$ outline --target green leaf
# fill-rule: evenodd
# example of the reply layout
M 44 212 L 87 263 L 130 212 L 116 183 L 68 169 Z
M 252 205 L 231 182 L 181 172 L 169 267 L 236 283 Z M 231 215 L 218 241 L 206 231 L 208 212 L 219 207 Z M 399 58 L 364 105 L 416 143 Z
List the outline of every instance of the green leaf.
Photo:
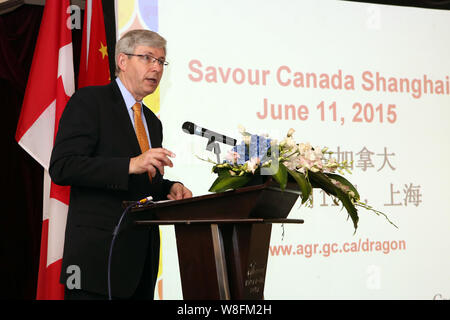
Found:
M 358 215 L 357 210 L 347 194 L 339 190 L 338 192 L 338 196 L 337 196 L 344 206 L 345 207 L 353 222 L 354 228 L 356 233 L 356 231 L 359 219 Z
M 227 175 L 223 173 L 214 181 L 214 182 L 208 191 L 213 192 L 222 192 L 231 189 L 236 189 L 244 186 L 248 184 L 249 183 L 253 176 L 252 175 L 236 176 Z
M 316 172 L 308 171 L 308 174 L 309 180 L 313 188 L 319 188 L 323 190 L 327 193 L 337 197 L 337 189 L 327 176 L 320 172 Z
M 333 184 L 328 176 L 320 172 L 316 172 L 316 173 L 309 171 L 308 174 L 311 183 L 313 187 L 322 189 L 329 194 L 333 195 L 338 198 L 346 209 L 348 213 L 351 218 L 356 232 L 357 226 L 359 219 L 357 211 L 348 194 L 344 192 Z
M 351 191 L 353 191 L 355 194 L 356 199 L 359 200 L 360 198 L 360 196 L 357 190 L 353 185 L 351 185 L 353 184 L 343 177 L 339 175 L 330 173 L 323 173 L 327 176 L 349 187 Z
M 299 187 L 302 194 L 302 204 L 306 202 L 311 194 L 312 188 L 311 184 L 305 176 L 305 175 L 296 171 L 291 170 L 287 170 L 290 175 L 295 179 Z
M 278 170 L 276 173 L 272 175 L 275 180 L 280 184 L 280 188 L 283 190 L 285 189 L 287 184 L 288 178 L 288 171 L 286 167 L 281 163 L 279 163 L 278 166 Z
M 230 176 L 229 170 L 231 169 L 228 167 L 224 167 L 220 168 L 216 166 L 215 168 L 214 166 L 213 172 L 218 174 L 219 178 L 221 176 Z

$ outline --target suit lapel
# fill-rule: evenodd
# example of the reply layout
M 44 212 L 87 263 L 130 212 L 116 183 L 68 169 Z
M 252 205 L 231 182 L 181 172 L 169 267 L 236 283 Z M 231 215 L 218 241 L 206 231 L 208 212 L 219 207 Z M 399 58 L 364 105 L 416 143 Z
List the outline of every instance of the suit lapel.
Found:
M 149 108 L 144 105 L 143 104 L 144 115 L 146 120 L 152 148 L 157 148 L 161 147 L 162 136 L 161 135 L 159 122 L 156 116 Z
M 152 148 L 160 148 L 162 145 L 162 131 L 161 124 L 159 120 L 155 114 L 148 108 L 143 104 L 143 109 L 150 137 L 151 145 Z M 158 169 L 157 173 L 153 180 L 153 185 L 158 182 L 161 182 L 163 177 L 162 176 Z
M 114 101 L 112 109 L 116 116 L 119 124 L 122 128 L 118 128 L 118 132 L 123 132 L 124 137 L 125 141 L 130 147 L 133 153 L 137 155 L 141 153 L 139 145 L 134 128 L 131 122 L 125 103 L 119 88 L 115 80 L 111 80 L 111 87 L 113 94 L 113 101 Z

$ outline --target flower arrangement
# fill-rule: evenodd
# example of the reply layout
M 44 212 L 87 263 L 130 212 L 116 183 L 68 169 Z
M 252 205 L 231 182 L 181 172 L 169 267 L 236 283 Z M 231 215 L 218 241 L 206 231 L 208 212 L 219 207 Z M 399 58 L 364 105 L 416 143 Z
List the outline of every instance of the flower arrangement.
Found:
M 356 207 L 362 207 L 384 216 L 389 222 L 395 226 L 385 214 L 360 201 L 360 196 L 357 190 L 350 181 L 343 177 L 345 172 L 352 173 L 348 168 L 349 164 L 345 161 L 339 163 L 326 148 L 314 148 L 308 143 L 296 143 L 293 137 L 295 130 L 291 128 L 284 139 L 278 143 L 267 136 L 253 135 L 245 131 L 243 127 L 239 125 L 239 130 L 243 137 L 243 141 L 228 152 L 226 159 L 223 163 L 216 163 L 210 160 L 206 160 L 214 164 L 212 171 L 218 175 L 208 191 L 213 192 L 221 192 L 246 186 L 258 175 L 269 176 L 279 183 L 281 190 L 285 189 L 289 180 L 295 181 L 301 191 L 301 204 L 312 200 L 312 188 L 319 188 L 331 195 L 336 203 L 340 202 L 347 212 L 352 221 L 356 232 L 359 219 Z

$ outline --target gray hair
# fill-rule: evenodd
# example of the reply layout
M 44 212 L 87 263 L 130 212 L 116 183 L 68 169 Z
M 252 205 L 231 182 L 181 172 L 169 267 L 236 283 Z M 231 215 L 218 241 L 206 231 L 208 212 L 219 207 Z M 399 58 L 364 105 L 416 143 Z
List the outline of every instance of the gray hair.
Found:
M 163 48 L 166 54 L 166 40 L 161 36 L 157 33 L 149 30 L 143 29 L 137 29 L 126 32 L 117 42 L 115 49 L 115 73 L 117 77 L 120 71 L 118 67 L 118 55 L 121 53 L 134 53 L 135 48 L 141 45 L 156 48 Z

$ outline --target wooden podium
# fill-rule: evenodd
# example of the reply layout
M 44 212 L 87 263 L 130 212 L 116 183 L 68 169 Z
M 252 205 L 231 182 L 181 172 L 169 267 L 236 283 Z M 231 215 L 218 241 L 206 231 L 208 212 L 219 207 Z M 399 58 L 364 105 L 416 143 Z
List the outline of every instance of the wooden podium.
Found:
M 287 188 L 284 192 L 271 181 L 266 184 L 241 188 L 237 190 L 174 201 L 159 202 L 132 209 L 132 213 L 136 214 L 135 224 L 140 227 L 146 227 L 154 225 L 174 225 L 175 229 L 183 298 L 187 300 L 222 299 L 249 299 L 256 300 L 263 299 L 264 287 L 272 223 L 303 223 L 303 220 L 291 219 L 286 218 L 299 196 L 299 190 Z

